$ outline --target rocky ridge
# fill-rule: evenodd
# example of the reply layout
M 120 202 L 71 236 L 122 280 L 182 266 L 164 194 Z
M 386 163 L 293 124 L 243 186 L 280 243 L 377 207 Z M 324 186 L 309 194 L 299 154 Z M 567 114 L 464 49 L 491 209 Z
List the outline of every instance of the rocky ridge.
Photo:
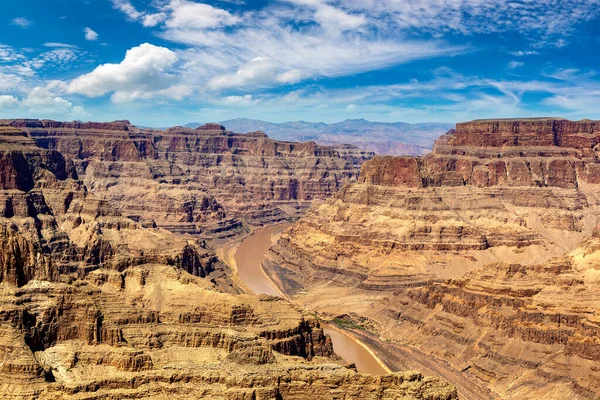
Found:
M 341 398 L 388 399 L 401 398 L 456 399 L 456 390 L 449 384 L 411 372 L 375 377 L 363 375 L 342 365 L 317 320 L 278 297 L 242 295 L 228 267 L 217 259 L 212 248 L 202 239 L 177 234 L 157 226 L 152 220 L 124 215 L 122 204 L 99 196 L 86 186 L 87 163 L 67 152 L 70 140 L 54 146 L 39 139 L 55 140 L 37 130 L 37 138 L 28 129 L 55 129 L 95 131 L 89 140 L 107 151 L 102 155 L 132 159 L 138 156 L 143 143 L 124 139 L 120 145 L 95 138 L 105 132 L 121 129 L 126 133 L 130 124 L 64 124 L 49 122 L 26 122 L 0 128 L 0 322 L 0 397 L 10 399 L 100 399 L 153 398 L 272 399 Z M 85 145 L 81 151 L 92 151 Z
M 525 120 L 489 120 L 463 123 L 438 140 L 432 153 L 423 157 L 378 157 L 364 164 L 358 182 L 343 188 L 332 200 L 314 208 L 286 233 L 271 250 L 266 266 L 282 288 L 305 306 L 331 318 L 354 311 L 357 327 L 365 317 L 371 322 L 363 327 L 392 352 L 401 350 L 403 344 L 442 361 L 504 398 L 593 398 L 600 395 L 598 369 L 594 359 L 600 339 L 596 326 L 600 311 L 597 306 L 597 244 L 600 123 L 593 121 L 572 121 L 556 119 L 533 119 Z
M 434 123 L 425 123 L 411 124 L 402 122 L 388 123 L 367 121 L 363 119 L 350 119 L 340 122 L 330 124 L 301 121 L 280 123 L 273 123 L 265 121 L 240 118 L 221 122 L 226 126 L 237 132 L 243 132 L 260 130 L 266 132 L 269 136 L 279 140 L 305 141 L 312 140 L 320 144 L 338 146 L 344 144 L 352 144 L 363 150 L 372 151 L 380 155 L 422 155 L 430 152 L 436 138 L 454 126 L 454 124 Z M 195 127 L 200 124 L 188 124 Z
M 124 217 L 107 202 L 90 193 L 78 175 L 72 161 L 64 158 L 58 151 L 41 148 L 20 130 L 0 129 L 0 159 L 3 184 L 0 188 L 0 246 L 3 250 L 0 256 L 0 281 L 22 286 L 33 280 L 55 281 L 61 272 L 85 274 L 94 269 L 105 267 L 120 270 L 136 265 L 148 263 L 163 263 L 177 266 L 203 277 L 218 269 L 222 277 L 226 275 L 225 266 L 217 260 L 202 241 L 179 238 L 166 230 L 146 227 L 130 218 Z
M 137 128 L 126 121 L 103 123 L 58 122 L 42 120 L 3 120 L 0 124 L 22 130 L 42 148 L 58 151 L 74 164 L 78 175 L 95 196 L 110 203 L 122 215 L 150 225 L 154 220 L 157 225 L 173 232 L 201 235 L 207 238 L 221 238 L 233 235 L 245 225 L 260 225 L 297 217 L 315 201 L 326 199 L 347 182 L 356 180 L 359 165 L 373 155 L 351 147 L 336 148 L 317 145 L 313 142 L 300 143 L 273 141 L 261 132 L 235 134 L 216 124 L 207 124 L 196 129 L 176 127 L 161 131 Z

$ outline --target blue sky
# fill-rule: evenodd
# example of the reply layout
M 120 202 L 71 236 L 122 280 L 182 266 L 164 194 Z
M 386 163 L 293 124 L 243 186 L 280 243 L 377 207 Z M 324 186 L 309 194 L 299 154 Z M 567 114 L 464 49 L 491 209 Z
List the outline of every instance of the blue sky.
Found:
M 139 125 L 161 126 L 222 120 L 238 117 L 257 118 L 278 122 L 296 120 L 333 122 L 355 117 L 381 121 L 456 122 L 478 118 L 539 116 L 600 119 L 600 0 L 263 0 L 259 1 L 121 0 L 0 0 L 0 118 L 38 118 L 96 120 L 128 119 Z

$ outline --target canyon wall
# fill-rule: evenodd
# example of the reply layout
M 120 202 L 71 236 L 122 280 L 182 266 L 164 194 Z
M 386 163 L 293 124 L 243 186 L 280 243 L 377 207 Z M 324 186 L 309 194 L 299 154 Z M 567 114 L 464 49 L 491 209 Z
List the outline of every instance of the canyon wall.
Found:
M 128 132 L 129 123 L 94 124 L 15 121 L 0 127 L 0 397 L 8 399 L 128 399 L 135 398 L 280 399 L 339 398 L 384 399 L 406 398 L 446 400 L 458 398 L 452 385 L 413 371 L 378 377 L 359 374 L 334 354 L 331 341 L 314 317 L 278 297 L 244 295 L 228 267 L 217 258 L 213 249 L 201 238 L 178 234 L 160 227 L 149 216 L 166 212 L 160 208 L 170 203 L 167 196 L 186 196 L 186 187 L 174 182 L 160 204 L 143 189 L 133 196 L 126 185 L 153 185 L 154 179 L 138 177 L 140 170 L 157 166 L 138 159 L 154 154 L 157 138 L 115 138 L 115 131 Z M 243 137 L 238 145 L 254 152 L 284 152 L 288 158 L 296 151 L 319 159 L 321 150 L 310 145 L 264 143 Z M 198 215 L 220 222 L 225 216 L 216 198 L 207 191 Z M 107 184 L 97 191 L 89 189 L 85 182 L 95 183 L 91 170 L 116 162 L 106 170 Z M 219 133 L 218 142 L 239 139 Z M 203 157 L 193 151 L 172 157 Z M 113 197 L 106 194 L 113 184 L 120 187 Z M 143 216 L 129 215 L 135 205 Z M 88 138 L 76 138 L 83 128 Z M 131 203 L 117 196 L 131 196 Z M 121 180 L 123 170 L 130 179 Z M 61 131 L 69 139 L 61 140 Z
M 522 120 L 486 120 L 457 124 L 456 129 L 439 138 L 432 153 L 423 157 L 378 157 L 363 164 L 358 182 L 345 187 L 331 199 L 313 209 L 281 237 L 265 264 L 281 288 L 303 305 L 331 319 L 350 319 L 351 325 L 379 343 L 390 361 L 405 348 L 442 362 L 480 386 L 488 388 L 503 398 L 594 398 L 600 395 L 598 368 L 595 358 L 600 339 L 598 328 L 600 317 L 596 293 L 599 287 L 597 264 L 599 181 L 600 122 L 553 119 L 530 119 Z
M 333 194 L 345 183 L 356 180 L 360 164 L 374 155 L 348 146 L 339 149 L 317 145 L 313 142 L 297 143 L 271 140 L 262 132 L 235 134 L 216 124 L 208 124 L 195 129 L 176 127 L 161 131 L 137 128 L 126 121 L 117 121 L 110 123 L 88 123 L 29 120 L 3 120 L 0 124 L 21 130 L 40 147 L 58 151 L 74 164 L 79 176 L 94 195 L 110 203 L 122 215 L 147 224 L 155 222 L 158 226 L 177 233 L 190 233 L 210 238 L 224 238 L 235 234 L 245 225 L 261 225 L 297 217 L 316 201 L 321 201 Z
M 40 148 L 34 140 L 18 129 L 0 128 L 0 249 L 0 281 L 22 286 L 33 280 L 56 281 L 61 273 L 86 274 L 95 269 L 104 268 L 122 270 L 135 265 L 150 263 L 161 263 L 174 265 L 202 277 L 216 271 L 216 275 L 224 277 L 228 274 L 226 266 L 218 260 L 202 241 L 180 238 L 168 231 L 152 227 L 146 227 L 130 218 L 126 218 L 107 201 L 100 199 L 88 190 L 83 181 L 79 179 L 74 163 L 57 151 Z
M 299 311 L 280 298 L 228 294 L 220 291 L 208 280 L 168 265 L 146 264 L 120 271 L 100 269 L 80 278 L 63 276 L 58 282 L 36 281 L 19 288 L 2 284 L 0 303 L 0 354 L 3 362 L 0 368 L 0 396 L 10 399 L 107 398 L 115 399 L 136 398 L 283 399 L 329 398 L 339 396 L 351 398 L 384 399 L 406 398 L 443 400 L 456 398 L 455 388 L 446 383 L 410 371 L 378 377 L 359 374 L 352 368 L 343 366 L 333 353 L 331 342 L 314 318 Z

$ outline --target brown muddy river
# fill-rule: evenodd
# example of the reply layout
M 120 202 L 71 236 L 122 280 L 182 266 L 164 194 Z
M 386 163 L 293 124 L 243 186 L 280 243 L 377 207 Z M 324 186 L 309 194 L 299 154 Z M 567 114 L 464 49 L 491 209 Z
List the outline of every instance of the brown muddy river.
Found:
M 262 229 L 257 231 L 244 240 L 239 246 L 235 255 L 235 260 L 239 276 L 255 294 L 266 294 L 279 296 L 280 294 L 264 273 L 261 266 L 266 254 L 272 243 L 272 238 L 290 226 L 290 224 L 282 224 Z M 377 375 L 387 374 L 385 370 L 367 350 L 349 336 L 336 330 L 329 326 L 323 325 L 325 332 L 331 336 L 335 352 L 348 362 L 355 363 L 359 372 Z

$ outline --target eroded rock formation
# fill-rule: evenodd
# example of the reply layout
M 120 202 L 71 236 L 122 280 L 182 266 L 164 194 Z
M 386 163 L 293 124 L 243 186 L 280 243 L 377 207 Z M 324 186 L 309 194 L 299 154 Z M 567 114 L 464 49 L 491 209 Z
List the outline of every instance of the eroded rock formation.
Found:
M 212 248 L 204 240 L 174 233 L 156 226 L 147 214 L 138 218 L 122 213 L 134 205 L 105 193 L 114 185 L 134 184 L 140 166 L 154 167 L 137 159 L 154 151 L 154 138 L 147 142 L 129 138 L 115 139 L 115 131 L 130 132 L 131 126 L 126 121 L 107 124 L 58 123 L 46 121 L 16 121 L 0 129 L 0 397 L 10 399 L 128 399 L 132 398 L 287 399 L 341 398 L 380 399 L 410 398 L 433 399 L 455 399 L 457 391 L 445 382 L 408 371 L 381 377 L 364 376 L 344 367 L 333 353 L 331 339 L 324 333 L 317 320 L 279 297 L 242 295 L 227 266 L 217 259 Z M 115 171 L 129 171 L 131 179 L 124 182 L 108 173 L 110 183 L 97 192 L 89 189 L 84 182 L 94 183 L 90 168 L 103 168 L 118 158 Z M 198 215 L 220 221 L 221 206 L 209 199 Z M 142 190 L 135 203 L 140 210 L 151 215 L 155 199 Z M 208 132 L 220 141 L 237 140 L 211 126 Z M 272 150 L 274 145 L 248 141 L 247 146 L 264 146 Z M 87 155 L 78 158 L 68 151 L 76 149 Z M 88 138 L 76 138 L 81 129 L 90 134 Z M 185 188 L 172 183 L 173 188 L 185 195 Z M 144 184 L 152 185 L 154 180 L 147 178 Z M 184 157 L 199 156 L 191 151 Z M 70 138 L 63 141 L 60 132 Z
M 379 335 L 380 344 L 392 354 L 406 345 L 426 357 L 433 356 L 504 398 L 594 398 L 600 395 L 597 350 L 600 338 L 597 328 L 600 314 L 596 293 L 600 287 L 596 265 L 599 182 L 600 122 L 532 119 L 520 120 L 475 121 L 463 123 L 437 141 L 433 153 L 423 157 L 381 157 L 363 164 L 359 181 L 342 189 L 332 200 L 314 208 L 279 240 L 266 264 L 282 289 L 306 306 L 332 318 L 353 311 L 358 327 L 366 316 L 372 322 L 363 328 Z
M 208 124 L 195 129 L 176 127 L 164 131 L 142 130 L 125 121 L 106 123 L 69 123 L 33 120 L 4 120 L 0 124 L 20 129 L 43 148 L 60 151 L 66 159 L 73 162 L 79 176 L 94 195 L 109 202 L 121 214 L 147 224 L 154 222 L 159 226 L 177 233 L 201 234 L 208 238 L 230 237 L 245 224 L 261 225 L 299 216 L 316 200 L 322 200 L 334 193 L 345 183 L 356 179 L 359 165 L 374 155 L 351 147 L 337 149 L 318 145 L 313 142 L 299 143 L 273 141 L 262 132 L 235 134 L 216 124 Z
M 57 151 L 40 148 L 20 131 L 5 129 L 0 131 L 0 157 L 3 161 L 0 195 L 0 281 L 21 286 L 32 280 L 56 281 L 60 272 L 75 272 L 84 274 L 101 267 L 119 270 L 135 265 L 149 263 L 161 263 L 175 265 L 199 276 L 218 270 L 224 276 L 224 267 L 201 241 L 180 238 L 165 230 L 153 228 L 146 229 L 136 221 L 124 217 L 105 200 L 100 200 L 89 191 L 78 177 L 72 162 L 66 159 Z

